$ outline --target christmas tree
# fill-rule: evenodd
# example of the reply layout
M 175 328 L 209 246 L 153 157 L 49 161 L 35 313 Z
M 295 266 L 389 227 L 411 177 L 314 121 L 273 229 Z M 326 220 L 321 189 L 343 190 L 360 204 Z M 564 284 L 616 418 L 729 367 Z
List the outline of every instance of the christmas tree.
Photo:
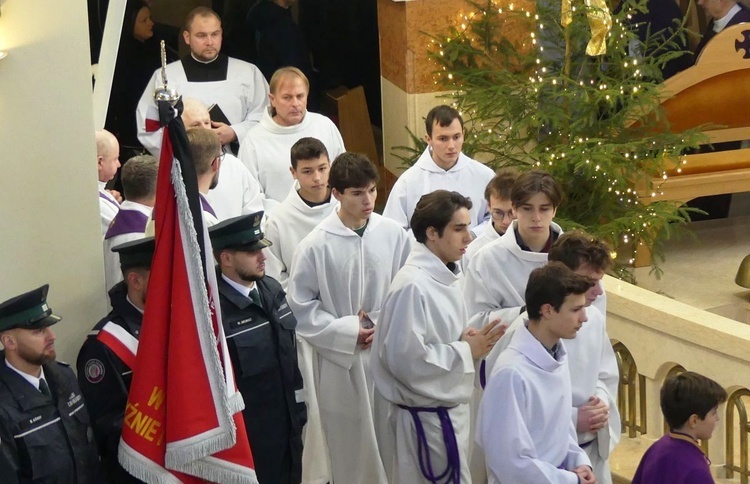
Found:
M 491 0 L 467 2 L 467 11 L 460 14 L 454 27 L 446 34 L 429 34 L 429 55 L 437 62 L 436 84 L 452 93 L 450 101 L 463 115 L 467 131 L 463 151 L 495 168 L 512 165 L 523 169 L 540 168 L 552 174 L 562 185 L 566 196 L 555 219 L 565 229 L 580 228 L 608 242 L 619 251 L 618 275 L 628 277 L 623 268 L 632 263 L 639 247 L 653 251 L 652 267 L 658 271 L 658 262 L 663 259 L 662 242 L 689 220 L 689 212 L 676 202 L 647 200 L 659 191 L 651 186 L 653 178 L 664 178 L 683 161 L 680 155 L 706 141 L 698 129 L 674 134 L 662 114 L 659 102 L 663 94 L 662 67 L 684 53 L 686 30 L 679 20 L 671 31 L 656 33 L 634 21 L 646 11 L 647 0 L 626 0 L 614 14 L 602 0 L 567 4 L 523 3 Z M 410 165 L 425 146 L 413 135 L 414 147 L 401 147 L 400 157 Z

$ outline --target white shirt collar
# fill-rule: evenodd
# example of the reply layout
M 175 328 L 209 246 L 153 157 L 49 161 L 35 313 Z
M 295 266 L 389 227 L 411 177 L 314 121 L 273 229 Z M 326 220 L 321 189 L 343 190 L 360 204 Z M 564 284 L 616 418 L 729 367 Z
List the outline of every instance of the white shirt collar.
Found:
M 203 64 L 209 64 L 217 60 L 219 56 L 219 54 L 213 59 L 208 61 L 204 61 L 197 58 L 191 53 L 191 57 L 197 62 Z
M 244 296 L 249 298 L 249 296 L 252 290 L 257 289 L 254 281 L 250 287 L 240 284 L 232 280 L 222 273 L 221 275 L 224 280 L 231 286 Z
M 10 364 L 6 358 L 5 363 L 7 367 L 14 371 L 22 377 L 27 381 L 35 388 L 39 390 L 39 385 L 40 379 L 45 378 L 43 367 L 40 367 L 40 377 L 35 377 L 19 370 Z
M 729 22 L 741 9 L 739 5 L 735 3 L 733 7 L 729 10 L 725 16 L 720 19 L 714 19 L 713 28 L 714 32 L 718 33 L 722 31 L 726 27 Z

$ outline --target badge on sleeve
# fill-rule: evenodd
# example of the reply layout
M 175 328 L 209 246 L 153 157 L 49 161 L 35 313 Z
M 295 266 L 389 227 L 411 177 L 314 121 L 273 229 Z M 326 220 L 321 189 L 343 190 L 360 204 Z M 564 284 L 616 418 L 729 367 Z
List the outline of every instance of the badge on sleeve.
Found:
M 96 359 L 92 359 L 86 362 L 84 370 L 87 381 L 94 384 L 98 383 L 102 381 L 105 374 L 105 368 L 103 364 L 100 360 Z

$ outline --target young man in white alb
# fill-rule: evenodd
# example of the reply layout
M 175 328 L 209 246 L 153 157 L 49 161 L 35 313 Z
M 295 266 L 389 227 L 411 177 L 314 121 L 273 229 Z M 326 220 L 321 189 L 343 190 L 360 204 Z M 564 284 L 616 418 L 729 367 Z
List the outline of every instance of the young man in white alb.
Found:
M 598 309 L 597 303 L 604 296 L 600 281 L 612 263 L 609 246 L 581 231 L 576 230 L 561 235 L 549 252 L 549 260 L 561 262 L 577 274 L 589 277 L 597 283 L 586 292 L 586 314 L 588 321 L 578 332 L 575 338 L 564 341 L 568 356 L 572 389 L 572 421 L 576 428 L 578 442 L 590 458 L 594 472 L 600 484 L 607 484 L 612 482 L 608 459 L 611 452 L 619 441 L 621 420 L 617 406 L 617 395 L 619 379 L 619 369 L 607 332 L 605 315 Z M 524 312 L 510 327 L 505 336 L 493 349 L 486 359 L 486 374 L 490 375 L 499 356 L 512 340 L 513 335 L 528 317 Z
M 470 229 L 477 234 L 483 229 L 488 218 L 487 204 L 483 196 L 484 189 L 494 175 L 492 169 L 462 153 L 464 134 L 463 120 L 458 111 L 449 106 L 441 105 L 433 108 L 428 114 L 425 120 L 427 148 L 414 165 L 403 173 L 395 183 L 389 195 L 383 215 L 394 220 L 405 229 L 409 230 L 409 222 L 415 207 L 422 195 L 440 189 L 457 191 L 472 200 L 472 208 L 470 212 Z
M 295 180 L 295 184 L 287 197 L 268 218 L 265 226 L 266 238 L 272 242 L 266 262 L 266 273 L 280 282 L 283 289 L 287 289 L 292 260 L 299 244 L 312 230 L 338 207 L 338 202 L 332 195 L 328 183 L 330 164 L 327 151 L 324 144 L 316 138 L 305 137 L 295 143 L 290 151 L 291 163 L 290 170 Z M 302 474 L 303 482 L 311 484 L 324 484 L 330 481 L 330 467 L 327 446 L 323 436 L 316 388 L 317 374 L 313 367 L 318 357 L 311 345 L 304 339 L 297 336 L 298 361 L 305 385 L 305 400 L 307 407 L 307 420 L 303 435 L 304 442 Z
M 560 262 L 553 262 L 532 271 L 525 292 L 529 317 L 517 329 L 505 351 L 499 356 L 490 377 L 481 403 L 477 420 L 476 441 L 485 454 L 489 483 L 530 484 L 548 483 L 571 484 L 595 484 L 597 480 L 586 452 L 578 446 L 575 427 L 568 411 L 572 406 L 572 394 L 567 351 L 560 338 L 572 339 L 587 320 L 585 309 L 587 291 L 596 284 L 593 279 L 575 273 Z
M 373 213 L 377 191 L 378 169 L 363 155 L 345 152 L 332 162 L 329 180 L 333 195 L 340 203 L 340 208 L 325 219 L 300 243 L 292 262 L 289 283 L 289 303 L 298 320 L 297 333 L 311 344 L 317 353 L 318 393 L 321 421 L 330 453 L 333 482 L 352 484 L 386 483 L 385 472 L 378 448 L 373 420 L 373 388 L 369 365 L 369 351 L 384 299 L 392 280 L 407 258 L 409 251 L 409 239 L 407 233 L 393 221 Z
M 531 170 L 521 175 L 515 182 L 511 191 L 511 203 L 516 218 L 503 236 L 480 249 L 471 259 L 465 270 L 464 293 L 472 327 L 479 328 L 496 318 L 508 323 L 515 320 L 523 310 L 525 288 L 531 270 L 546 264 L 548 250 L 563 231 L 553 220 L 562 198 L 561 188 L 551 175 L 539 170 Z
M 468 320 L 460 284 L 461 271 L 458 263 L 472 238 L 469 230 L 471 201 L 457 192 L 439 190 L 422 196 L 409 223 L 417 242 L 405 264 L 394 280 L 384 303 L 373 345 L 371 364 L 376 390 L 389 404 L 388 412 L 376 414 L 379 442 L 391 483 L 470 482 L 468 455 L 470 430 L 469 403 L 474 385 L 475 361 L 487 354 L 504 332 L 493 323 L 478 331 L 468 327 Z

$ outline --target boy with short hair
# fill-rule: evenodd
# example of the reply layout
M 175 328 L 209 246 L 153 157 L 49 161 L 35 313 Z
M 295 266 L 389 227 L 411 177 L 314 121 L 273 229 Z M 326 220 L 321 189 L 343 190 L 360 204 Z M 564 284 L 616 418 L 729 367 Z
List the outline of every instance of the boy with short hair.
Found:
M 703 452 L 697 440 L 709 440 L 719 420 L 718 406 L 727 400 L 727 393 L 718 383 L 702 375 L 692 372 L 685 372 L 666 379 L 661 391 L 661 408 L 670 431 L 650 447 L 643 456 L 633 479 L 633 484 L 658 484 L 668 482 L 672 484 L 710 484 L 714 482 L 710 472 L 710 462 Z
M 525 290 L 528 318 L 516 331 L 507 348 L 498 358 L 487 386 L 479 410 L 476 441 L 484 451 L 490 484 L 504 482 L 517 484 L 546 482 L 580 484 L 589 484 L 597 482 L 587 455 L 578 445 L 574 426 L 569 413 L 562 410 L 572 407 L 571 383 L 567 359 L 567 352 L 561 338 L 572 339 L 587 320 L 585 311 L 586 293 L 596 284 L 591 278 L 577 274 L 560 262 L 551 262 L 545 266 L 532 271 Z
M 586 292 L 586 315 L 588 320 L 573 340 L 565 340 L 572 387 L 572 422 L 576 427 L 578 443 L 585 450 L 591 461 L 593 470 L 600 484 L 612 483 L 608 460 L 611 451 L 619 441 L 621 429 L 620 417 L 617 406 L 617 395 L 619 379 L 619 368 L 606 330 L 606 317 L 598 308 L 596 302 L 604 295 L 600 283 L 605 273 L 613 264 L 609 247 L 603 242 L 578 229 L 561 235 L 549 251 L 549 260 L 561 262 L 578 274 L 589 277 L 597 283 Z M 486 375 L 491 375 L 497 358 L 510 342 L 514 334 L 528 316 L 523 312 L 512 324 L 501 341 L 495 346 L 486 359 Z
M 268 274 L 278 280 L 286 290 L 289 276 L 289 271 L 294 253 L 300 241 L 304 238 L 337 207 L 338 203 L 332 195 L 328 183 L 330 164 L 326 147 L 319 139 L 310 137 L 303 137 L 293 145 L 290 152 L 291 164 L 289 169 L 295 181 L 294 185 L 286 198 L 269 217 L 265 227 L 266 237 L 274 243 L 269 249 L 274 257 L 268 259 L 266 270 Z
M 369 350 L 381 308 L 391 281 L 405 261 L 409 251 L 408 235 L 398 224 L 373 212 L 377 190 L 378 170 L 363 154 L 343 153 L 333 161 L 328 181 L 333 195 L 340 203 L 340 208 L 326 218 L 299 244 L 291 265 L 289 284 L 289 303 L 298 320 L 297 333 L 309 342 L 317 352 L 318 394 L 321 419 L 330 454 L 333 482 L 352 483 L 385 483 L 386 479 L 376 440 L 373 419 L 373 386 L 368 366 Z
M 467 267 L 472 257 L 483 247 L 504 235 L 511 223 L 515 218 L 512 208 L 511 195 L 512 188 L 519 175 L 518 171 L 512 168 L 502 168 L 497 171 L 495 175 L 486 186 L 484 193 L 490 215 L 490 222 L 488 227 L 470 243 L 462 260 L 463 267 Z
M 270 253 L 266 261 L 266 273 L 280 282 L 283 289 L 287 289 L 290 269 L 294 254 L 299 244 L 314 228 L 334 211 L 338 205 L 328 186 L 330 164 L 326 147 L 319 139 L 305 136 L 295 143 L 290 150 L 291 165 L 290 170 L 295 182 L 286 199 L 275 209 L 266 222 L 266 238 L 274 244 L 267 249 Z M 330 482 L 329 457 L 321 426 L 316 389 L 314 365 L 317 356 L 307 340 L 297 336 L 298 361 L 305 385 L 307 412 L 307 421 L 304 434 L 303 459 L 303 482 Z
M 375 423 L 381 435 L 386 435 L 386 446 L 393 445 L 383 454 L 391 458 L 385 464 L 392 482 L 404 483 L 433 482 L 447 469 L 454 482 L 470 482 L 468 459 L 469 435 L 469 401 L 473 391 L 475 360 L 484 356 L 504 332 L 491 324 L 479 331 L 467 328 L 467 315 L 460 285 L 461 270 L 457 264 L 471 240 L 469 228 L 471 201 L 457 192 L 438 190 L 421 197 L 411 219 L 411 228 L 417 242 L 403 267 L 395 277 L 384 303 L 371 357 L 371 366 L 377 391 L 389 402 L 388 415 L 377 414 Z M 417 450 L 423 444 L 427 457 Z
M 451 106 L 442 105 L 431 108 L 425 120 L 427 148 L 414 165 L 401 174 L 391 190 L 382 216 L 393 219 L 406 230 L 410 228 L 409 223 L 415 208 L 422 195 L 441 189 L 457 191 L 474 202 L 470 212 L 470 229 L 478 234 L 485 228 L 488 217 L 487 204 L 482 197 L 484 188 L 494 175 L 493 171 L 482 163 L 466 156 L 462 151 L 464 139 L 464 124 L 460 113 Z
M 517 218 L 502 237 L 490 243 L 476 253 L 471 259 L 466 270 L 464 293 L 472 327 L 479 328 L 496 318 L 510 323 L 523 312 L 525 287 L 531 271 L 547 263 L 547 254 L 552 245 L 562 232 L 561 227 L 552 221 L 563 197 L 560 186 L 550 174 L 539 170 L 531 170 L 521 175 L 515 182 L 511 191 L 511 200 L 513 211 Z

